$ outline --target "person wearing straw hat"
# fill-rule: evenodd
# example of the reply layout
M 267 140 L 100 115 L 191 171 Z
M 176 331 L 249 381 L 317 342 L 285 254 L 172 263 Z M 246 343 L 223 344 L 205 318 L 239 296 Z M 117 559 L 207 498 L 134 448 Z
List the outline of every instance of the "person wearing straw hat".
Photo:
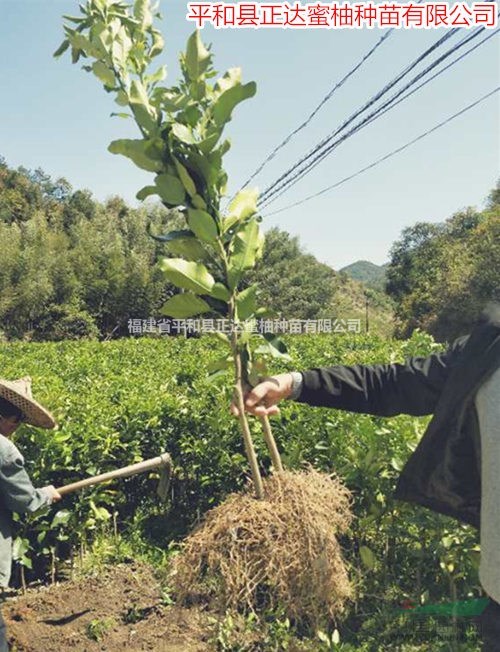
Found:
M 21 454 L 10 438 L 22 422 L 42 428 L 51 429 L 56 426 L 55 420 L 47 410 L 33 399 L 31 389 L 31 378 L 26 377 L 13 381 L 0 379 L 0 590 L 7 587 L 10 579 L 12 560 L 12 513 L 32 513 L 62 498 L 52 485 L 38 489 L 34 487 L 24 467 L 24 460 Z M 8 652 L 5 624 L 0 609 L 0 652 Z

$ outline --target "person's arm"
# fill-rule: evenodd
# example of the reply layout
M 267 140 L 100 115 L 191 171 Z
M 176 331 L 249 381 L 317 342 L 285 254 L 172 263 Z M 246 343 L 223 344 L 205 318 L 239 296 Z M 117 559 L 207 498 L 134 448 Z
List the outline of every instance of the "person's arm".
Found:
M 16 447 L 12 445 L 12 447 L 4 457 L 0 466 L 0 482 L 1 502 L 8 509 L 17 513 L 35 512 L 39 509 L 49 505 L 61 497 L 51 485 L 37 490 L 33 485 L 24 467 L 24 460 Z
M 261 416 L 265 414 L 272 415 L 278 412 L 277 403 L 284 398 L 292 398 L 297 401 L 315 406 L 323 406 L 380 416 L 391 416 L 402 413 L 418 416 L 431 414 L 434 410 L 447 377 L 467 339 L 457 339 L 447 351 L 424 357 L 412 357 L 402 364 L 387 364 L 320 367 L 301 372 L 301 379 L 296 373 L 282 374 L 265 380 L 247 394 L 245 402 L 248 411 Z
M 302 373 L 303 381 L 301 391 L 295 400 L 315 406 L 326 406 L 349 411 L 384 416 L 392 416 L 402 413 L 418 416 L 431 414 L 434 410 L 449 370 L 447 354 L 434 354 L 425 358 L 412 358 L 403 364 L 337 366 L 312 369 Z

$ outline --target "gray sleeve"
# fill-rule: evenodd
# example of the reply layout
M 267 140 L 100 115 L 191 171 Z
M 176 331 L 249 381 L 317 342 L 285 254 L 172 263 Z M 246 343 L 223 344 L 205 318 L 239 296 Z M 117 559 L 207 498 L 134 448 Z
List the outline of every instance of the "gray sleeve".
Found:
M 298 372 L 291 372 L 292 378 L 292 390 L 288 398 L 288 399 L 292 400 L 296 400 L 300 395 L 302 391 L 303 385 L 303 378 L 302 373 Z
M 24 467 L 24 461 L 20 453 L 13 447 L 14 450 L 9 455 L 5 457 L 0 465 L 0 500 L 6 508 L 14 512 L 19 513 L 34 512 L 43 507 L 50 505 L 52 501 L 50 494 L 46 489 L 36 489 L 33 485 Z

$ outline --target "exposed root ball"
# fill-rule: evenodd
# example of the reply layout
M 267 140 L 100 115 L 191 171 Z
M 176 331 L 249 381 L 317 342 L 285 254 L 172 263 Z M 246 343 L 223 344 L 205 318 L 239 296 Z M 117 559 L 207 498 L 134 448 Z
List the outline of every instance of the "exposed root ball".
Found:
M 251 486 L 243 493 L 231 494 L 224 503 L 207 513 L 202 523 L 186 540 L 183 550 L 175 559 L 171 581 L 181 600 L 195 602 L 204 601 L 217 608 L 234 608 L 255 611 L 280 607 L 288 617 L 298 622 L 313 624 L 324 618 L 337 616 L 352 593 L 336 535 L 346 530 L 351 520 L 349 492 L 337 478 L 311 470 L 306 472 L 287 472 L 267 478 L 264 482 L 266 500 L 255 500 Z

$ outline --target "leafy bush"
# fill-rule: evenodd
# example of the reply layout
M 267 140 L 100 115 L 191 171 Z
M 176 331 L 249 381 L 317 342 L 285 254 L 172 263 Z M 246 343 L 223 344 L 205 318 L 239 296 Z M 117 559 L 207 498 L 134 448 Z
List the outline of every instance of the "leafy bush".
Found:
M 34 339 L 59 341 L 64 340 L 74 340 L 84 338 L 96 339 L 99 335 L 99 331 L 93 317 L 85 310 L 80 308 L 76 303 L 59 305 L 55 304 L 49 305 L 36 324 L 33 334 Z

